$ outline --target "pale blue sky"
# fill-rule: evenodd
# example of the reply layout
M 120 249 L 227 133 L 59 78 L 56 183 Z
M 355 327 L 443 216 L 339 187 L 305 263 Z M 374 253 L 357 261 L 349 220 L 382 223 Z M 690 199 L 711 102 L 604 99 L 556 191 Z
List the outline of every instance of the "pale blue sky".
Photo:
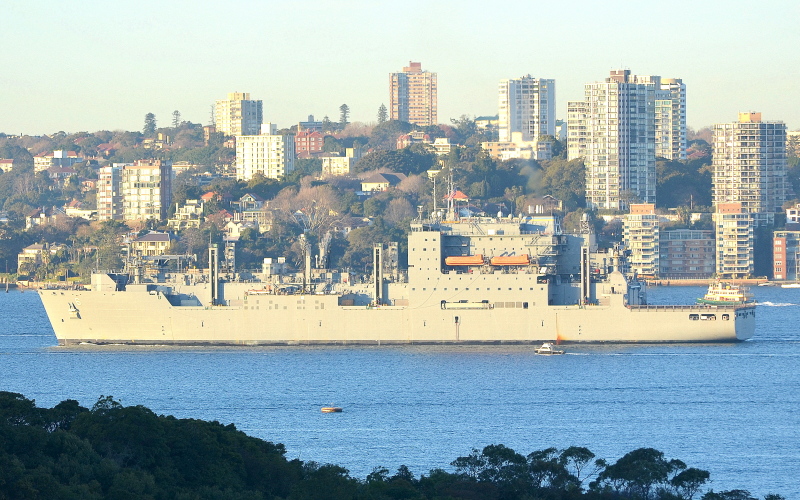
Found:
M 797 76 L 800 71 L 800 0 L 727 1 L 677 0 L 666 2 L 624 1 L 433 1 L 372 2 L 357 0 L 257 1 L 253 0 L 205 1 L 35 1 L 0 0 L 3 23 L 0 33 L 0 132 L 34 134 L 121 129 L 141 130 L 145 113 L 154 112 L 161 126 L 170 124 L 172 111 L 178 109 L 185 120 L 208 123 L 210 104 L 234 91 L 250 92 L 252 98 L 264 100 L 264 119 L 287 127 L 311 114 L 338 119 L 338 107 L 343 103 L 350 105 L 352 121 L 374 121 L 381 102 L 388 104 L 388 74 L 416 60 L 439 76 L 439 122 L 463 115 L 496 115 L 498 80 L 526 75 L 556 79 L 558 118 L 565 118 L 566 100 L 582 99 L 584 83 L 604 79 L 611 69 L 626 68 L 635 73 L 683 78 L 688 90 L 688 124 L 695 128 L 736 119 L 737 111 L 761 111 L 765 120 L 783 120 L 791 130 L 800 128 Z

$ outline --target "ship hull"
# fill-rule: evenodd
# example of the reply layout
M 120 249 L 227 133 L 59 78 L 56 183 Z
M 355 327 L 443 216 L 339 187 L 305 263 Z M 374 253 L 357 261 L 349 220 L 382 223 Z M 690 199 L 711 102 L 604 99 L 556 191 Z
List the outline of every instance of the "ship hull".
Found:
M 751 338 L 755 329 L 755 306 L 706 306 L 542 306 L 527 308 L 446 309 L 436 306 L 340 306 L 337 295 L 315 295 L 263 296 L 235 306 L 175 306 L 163 294 L 115 292 L 40 290 L 40 296 L 60 345 L 85 343 L 112 344 L 207 345 L 402 344 L 473 343 L 597 343 L 734 342 Z

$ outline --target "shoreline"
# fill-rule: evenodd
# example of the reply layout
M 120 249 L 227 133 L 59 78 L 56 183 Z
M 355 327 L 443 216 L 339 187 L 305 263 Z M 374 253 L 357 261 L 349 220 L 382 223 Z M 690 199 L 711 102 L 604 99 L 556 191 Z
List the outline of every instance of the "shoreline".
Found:
M 648 286 L 707 286 L 716 280 L 715 278 L 708 278 L 706 279 L 651 279 L 645 280 Z M 756 278 L 754 279 L 731 279 L 719 280 L 731 284 L 751 286 L 759 286 L 765 284 L 764 286 L 780 286 L 786 283 L 793 283 L 787 281 L 785 282 L 771 281 L 765 278 Z

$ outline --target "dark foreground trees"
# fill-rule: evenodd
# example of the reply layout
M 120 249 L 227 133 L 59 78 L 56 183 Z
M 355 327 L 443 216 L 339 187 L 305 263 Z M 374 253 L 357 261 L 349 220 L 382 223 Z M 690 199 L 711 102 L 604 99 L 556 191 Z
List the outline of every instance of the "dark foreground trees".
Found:
M 379 466 L 363 480 L 351 477 L 346 469 L 336 465 L 286 459 L 284 446 L 244 435 L 232 425 L 157 415 L 143 406 L 124 407 L 112 398 L 102 396 L 90 410 L 69 399 L 50 409 L 36 407 L 35 402 L 15 393 L 0 392 L 0 499 L 426 499 L 643 499 L 679 500 L 697 498 L 710 475 L 705 471 L 688 467 L 679 460 L 668 460 L 661 451 L 645 448 L 632 451 L 613 464 L 608 464 L 586 448 L 546 449 L 524 456 L 503 445 L 490 445 L 453 461 L 454 473 L 436 469 L 418 478 L 404 465 L 393 474 Z M 704 493 L 700 500 L 756 500 L 745 490 Z M 781 500 L 780 495 L 768 495 L 764 500 Z

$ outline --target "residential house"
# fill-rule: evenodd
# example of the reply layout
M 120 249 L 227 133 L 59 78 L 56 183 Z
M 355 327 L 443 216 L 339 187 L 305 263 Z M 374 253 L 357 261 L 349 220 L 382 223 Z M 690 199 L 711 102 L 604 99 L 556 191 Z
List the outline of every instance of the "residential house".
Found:
M 52 167 L 71 167 L 75 164 L 85 161 L 85 158 L 72 151 L 57 150 L 50 153 L 43 153 L 39 154 L 34 157 L 34 170 L 36 173 L 47 170 Z
M 403 173 L 376 173 L 361 182 L 361 190 L 366 193 L 387 191 L 391 187 L 395 186 L 407 178 Z
M 402 149 L 409 146 L 413 144 L 430 144 L 431 140 L 430 136 L 424 132 L 420 130 L 416 130 L 399 136 L 396 142 L 397 149 Z
M 141 257 L 166 255 L 174 239 L 171 233 L 165 232 L 149 231 L 149 232 L 131 241 L 131 251 L 133 256 Z
M 13 168 L 15 165 L 15 160 L 11 159 L 0 159 L 0 172 L 10 172 Z
M 362 148 L 347 148 L 344 157 L 336 153 L 319 157 L 322 163 L 322 172 L 323 176 L 335 176 L 348 175 L 352 172 L 353 168 L 357 162 L 362 156 Z
M 204 219 L 203 218 L 204 202 L 193 199 L 188 199 L 181 207 L 176 203 L 176 209 L 174 214 L 168 221 L 167 226 L 171 229 L 177 231 L 188 228 L 199 228 Z

